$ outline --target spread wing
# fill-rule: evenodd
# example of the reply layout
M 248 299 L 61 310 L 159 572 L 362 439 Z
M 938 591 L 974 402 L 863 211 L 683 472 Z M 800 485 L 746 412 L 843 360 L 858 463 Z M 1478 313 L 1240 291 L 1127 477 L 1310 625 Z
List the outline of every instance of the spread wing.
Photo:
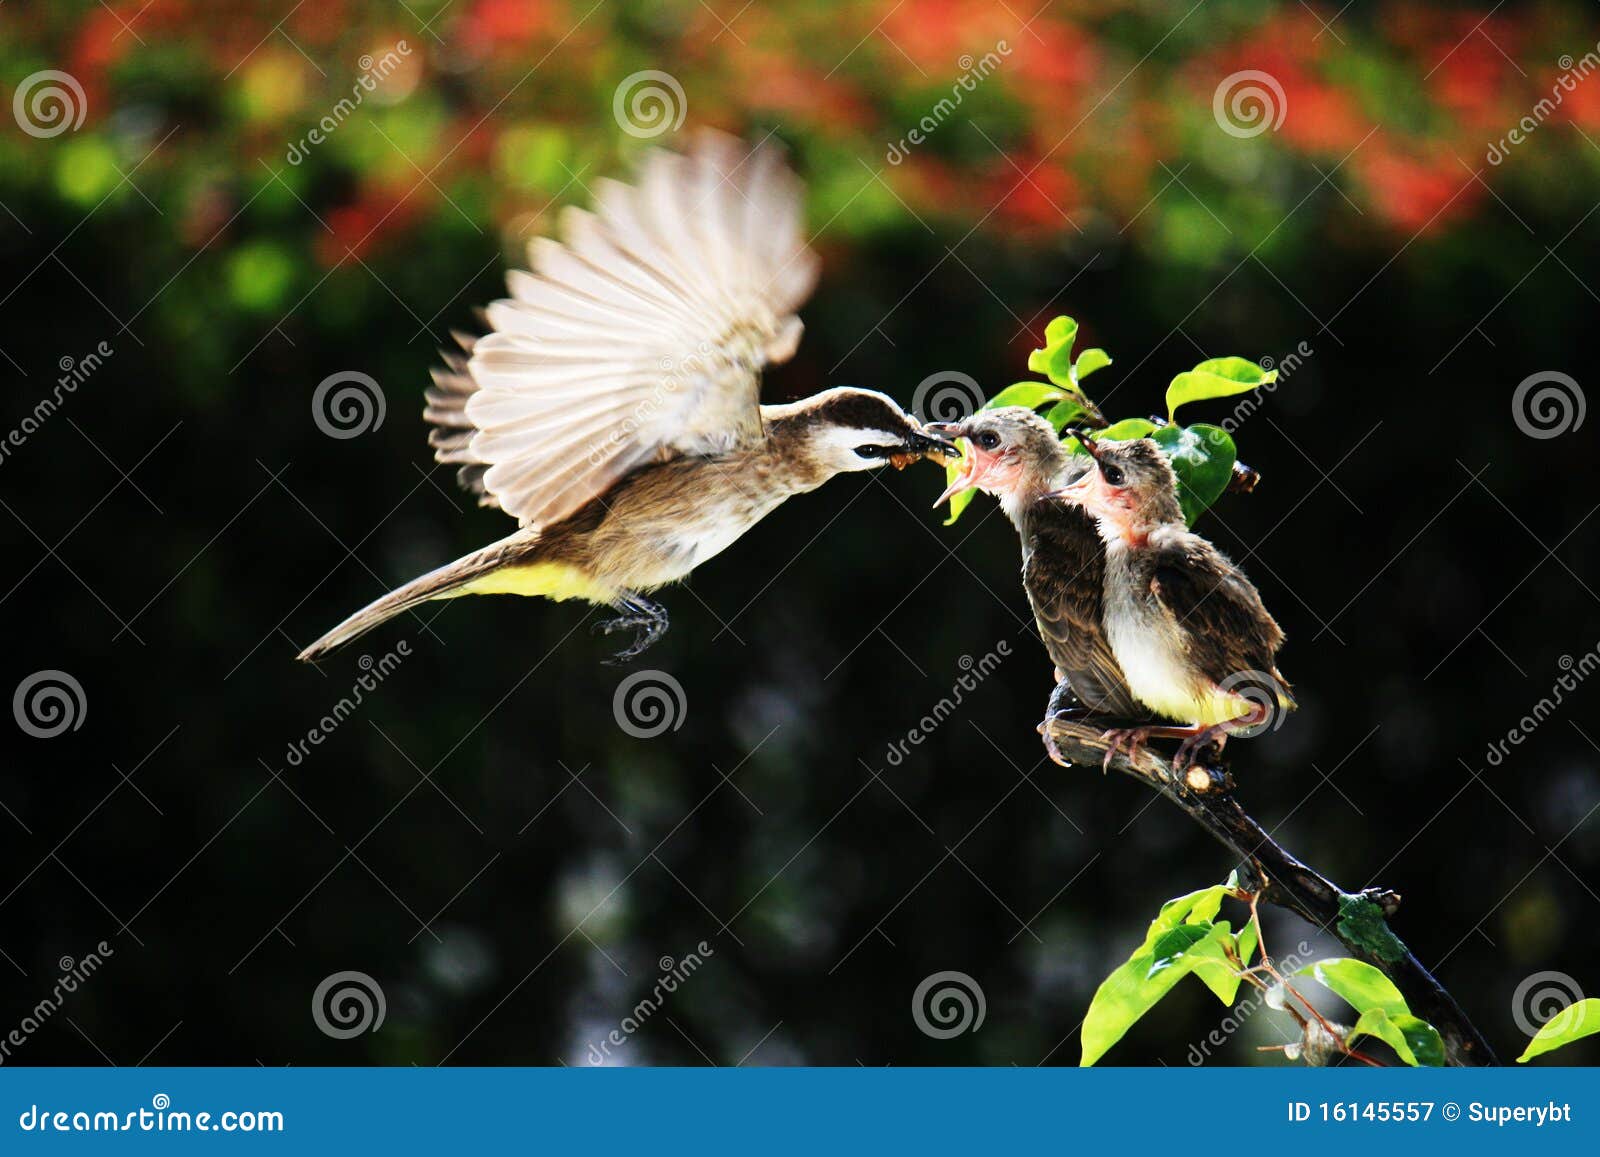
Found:
M 803 239 L 802 188 L 774 146 L 750 146 L 721 134 L 704 132 L 685 155 L 656 150 L 646 155 L 636 185 L 598 181 L 595 212 L 567 208 L 560 219 L 561 240 L 538 238 L 530 247 L 531 272 L 513 271 L 508 278 L 512 296 L 488 307 L 489 333 L 435 372 L 426 412 L 438 461 L 459 464 L 461 483 L 529 527 L 559 522 L 645 462 L 730 449 L 761 438 L 758 398 L 761 369 L 790 358 L 802 332 L 795 311 L 814 287 L 819 260 Z
M 1256 588 L 1236 566 L 1205 540 L 1186 534 L 1157 551 L 1152 561 L 1150 588 L 1155 597 L 1181 623 L 1191 659 L 1212 682 L 1219 683 L 1242 672 L 1257 671 L 1275 677 L 1286 691 L 1288 685 L 1276 668 L 1275 657 L 1284 640 L 1284 633 L 1265 607 Z
M 1149 714 L 1133 696 L 1103 630 L 1104 568 L 1103 548 L 1091 519 L 1080 509 L 1064 503 L 1038 504 L 1027 521 L 1030 547 L 1024 566 L 1024 582 L 1042 640 L 1053 664 L 1062 672 L 1081 704 L 1100 715 L 1133 719 Z

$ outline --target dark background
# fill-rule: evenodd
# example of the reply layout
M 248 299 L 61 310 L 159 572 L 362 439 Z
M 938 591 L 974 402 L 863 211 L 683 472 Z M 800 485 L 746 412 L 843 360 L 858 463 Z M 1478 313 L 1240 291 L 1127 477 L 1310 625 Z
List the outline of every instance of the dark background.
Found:
M 1090 390 L 1113 417 L 1157 411 L 1166 380 L 1206 356 L 1311 354 L 1235 435 L 1262 486 L 1222 501 L 1201 527 L 1250 572 L 1290 639 L 1281 659 L 1302 706 L 1281 730 L 1231 748 L 1243 802 L 1286 846 L 1349 888 L 1381 883 L 1406 897 L 1395 927 L 1509 1059 L 1522 1049 L 1512 996 L 1525 977 L 1552 969 L 1595 991 L 1600 733 L 1588 684 L 1497 767 L 1485 752 L 1600 641 L 1593 420 L 1550 440 L 1527 437 L 1512 420 L 1511 391 L 1532 373 L 1559 369 L 1587 385 L 1598 301 L 1594 104 L 1576 98 L 1497 168 L 1483 154 L 1597 38 L 1591 5 L 1545 5 L 1496 14 L 1450 5 L 1397 5 L 1383 18 L 1289 6 L 1209 4 L 1163 40 L 1188 5 L 1048 10 L 1046 54 L 1003 6 L 931 6 L 847 5 L 809 16 L 721 6 L 739 40 L 694 5 L 604 7 L 562 42 L 587 5 L 319 5 L 272 31 L 288 5 L 243 5 L 226 20 L 162 0 L 149 9 L 70 4 L 0 8 L 0 96 L 41 67 L 71 70 L 89 93 L 84 127 L 48 140 L 0 128 L 0 345 L 8 430 L 101 340 L 114 352 L 0 467 L 1 688 L 58 668 L 83 686 L 81 725 L 49 740 L 8 725 L 0 781 L 0 1033 L 102 939 L 114 954 L 7 1063 L 582 1063 L 657 980 L 659 960 L 711 946 L 705 965 L 614 1057 L 618 1063 L 1073 1064 L 1088 998 L 1166 898 L 1224 879 L 1232 864 L 1192 824 L 1124 778 L 1049 764 L 1034 732 L 1051 680 L 1020 590 L 1015 535 L 987 499 L 948 530 L 927 507 L 943 483 L 933 467 L 843 479 L 786 506 L 665 599 L 673 629 L 641 662 L 678 680 L 687 704 L 677 731 L 636 740 L 612 716 L 620 679 L 582 606 L 497 598 L 438 604 L 312 669 L 292 661 L 297 648 L 386 588 L 507 532 L 503 515 L 475 510 L 428 454 L 418 410 L 435 347 L 501 289 L 522 232 L 583 191 L 545 173 L 520 184 L 509 134 L 536 133 L 587 183 L 639 149 L 609 115 L 616 83 L 641 68 L 671 69 L 688 92 L 689 120 L 781 135 L 814 186 L 825 268 L 799 358 L 768 377 L 769 401 L 849 382 L 909 397 L 928 374 L 961 369 L 993 390 L 1017 378 L 1051 315 L 1070 312 L 1117 359 Z M 411 166 L 358 119 L 293 172 L 282 153 L 349 86 L 360 51 L 410 35 L 420 68 L 407 98 L 377 113 Z M 1027 49 L 933 136 L 923 170 L 884 167 L 881 153 L 998 34 Z M 1180 1065 L 1225 1010 L 1186 981 L 1106 1061 Z M 1277 70 L 1289 95 L 1283 130 L 1245 141 L 1216 130 L 1208 103 L 1218 78 L 1247 67 Z M 382 1030 L 339 1041 L 318 1032 L 309 1007 L 319 981 L 346 968 L 372 975 L 388 999 Z M 309 402 L 318 381 L 341 369 L 372 374 L 387 398 L 383 426 L 342 442 L 319 432 Z M 944 969 L 970 974 L 988 1002 L 981 1030 L 940 1041 L 919 1031 L 909 1008 L 918 982 Z M 332 736 L 296 765 L 287 752 L 400 639 L 412 653 Z M 898 766 L 885 753 L 1002 640 L 1011 655 Z M 1288 1022 L 1263 1010 L 1214 1054 L 1221 1063 L 1272 1063 Z M 1285 954 L 1311 930 L 1274 916 L 1266 943 Z M 501 106 L 498 97 L 548 53 L 550 62 Z

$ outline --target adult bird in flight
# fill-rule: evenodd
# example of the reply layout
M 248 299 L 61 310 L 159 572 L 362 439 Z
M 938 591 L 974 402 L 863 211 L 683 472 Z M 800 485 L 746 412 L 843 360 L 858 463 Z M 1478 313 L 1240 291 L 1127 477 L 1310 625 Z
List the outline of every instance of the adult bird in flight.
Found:
M 803 238 L 802 187 L 774 146 L 754 147 L 710 131 L 698 135 L 685 155 L 657 149 L 646 155 L 636 185 L 601 180 L 593 212 L 567 207 L 560 219 L 561 240 L 538 238 L 530 247 L 531 272 L 509 273 L 510 297 L 489 306 L 487 336 L 458 339 L 463 348 L 435 372 L 425 411 L 437 460 L 458 465 L 461 485 L 520 524 L 508 537 L 419 577 L 352 615 L 300 653 L 312 661 L 395 616 L 430 600 L 493 592 L 587 601 L 619 612 L 601 628 L 636 632 L 617 660 L 631 659 L 657 640 L 668 625 L 667 611 L 647 596 L 720 552 L 788 498 L 814 489 L 837 474 L 956 453 L 952 444 L 928 433 L 893 400 L 875 391 L 840 386 L 787 405 L 760 405 L 760 372 L 793 356 L 803 328 L 796 311 L 815 286 L 819 260 Z

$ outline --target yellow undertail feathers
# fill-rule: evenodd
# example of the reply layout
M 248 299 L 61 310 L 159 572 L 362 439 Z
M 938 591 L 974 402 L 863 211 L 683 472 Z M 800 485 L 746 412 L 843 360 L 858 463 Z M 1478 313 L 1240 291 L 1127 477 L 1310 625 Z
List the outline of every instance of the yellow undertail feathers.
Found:
M 1262 697 L 1244 695 L 1213 685 L 1209 687 L 1185 687 L 1170 684 L 1159 687 L 1143 686 L 1135 687 L 1135 694 L 1144 704 L 1156 713 L 1171 719 L 1210 726 L 1229 722 L 1244 717 L 1262 704 Z M 1280 689 L 1275 696 L 1278 710 L 1293 711 L 1298 704 Z
M 498 559 L 486 552 L 471 555 L 422 576 L 355 613 L 299 654 L 300 660 L 316 660 L 392 618 L 427 601 L 457 597 L 470 594 L 511 594 L 546 598 L 558 601 L 580 599 L 599 604 L 611 604 L 621 592 L 568 564 L 543 562 L 495 566 Z
M 561 563 L 533 563 L 527 565 L 503 567 L 489 572 L 439 596 L 448 597 L 471 594 L 511 594 L 546 598 L 556 601 L 579 599 L 605 606 L 615 600 L 618 593 L 615 589 L 594 579 L 576 568 Z

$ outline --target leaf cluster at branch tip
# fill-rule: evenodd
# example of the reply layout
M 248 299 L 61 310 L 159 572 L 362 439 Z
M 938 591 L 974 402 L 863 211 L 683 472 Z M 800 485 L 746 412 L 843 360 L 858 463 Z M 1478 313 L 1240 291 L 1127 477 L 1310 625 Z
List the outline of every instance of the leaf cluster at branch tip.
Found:
M 1263 954 L 1259 966 L 1250 962 L 1261 953 L 1259 922 L 1252 917 L 1236 934 L 1228 921 L 1216 919 L 1224 898 L 1250 899 L 1239 891 L 1236 873 L 1227 882 L 1167 901 L 1149 926 L 1142 945 L 1098 987 L 1081 1028 L 1082 1066 L 1092 1066 L 1185 976 L 1193 974 L 1226 1006 L 1232 1006 L 1247 973 L 1268 1008 L 1286 1012 L 1291 994 L 1309 1015 L 1296 1014 L 1306 1040 L 1326 1039 L 1331 1057 L 1353 1052 L 1354 1042 L 1364 1036 L 1383 1040 L 1403 1063 L 1412 1066 L 1444 1066 L 1444 1039 L 1435 1027 L 1412 1013 L 1402 993 L 1382 970 L 1355 958 L 1328 958 L 1308 964 L 1289 975 L 1311 977 L 1356 1010 L 1354 1025 L 1336 1025 L 1316 1011 Z M 1586 1033 L 1600 1031 L 1600 1001 L 1591 1001 L 1593 1016 L 1577 1015 Z M 1320 1064 L 1332 1058 L 1294 1045 L 1287 1055 Z M 1537 1037 L 1523 1059 L 1566 1042 L 1557 1040 L 1541 1048 Z M 1264 971 L 1278 980 L 1268 988 L 1256 975 Z M 1552 1038 L 1567 1030 L 1564 1025 L 1550 1031 Z
M 1082 380 L 1113 363 L 1105 350 L 1094 346 L 1073 355 L 1080 326 L 1073 317 L 1059 315 L 1046 326 L 1044 346 L 1031 352 L 1027 367 L 1048 381 L 1019 381 L 1001 390 L 985 402 L 983 410 L 1015 405 L 1041 411 L 1059 433 L 1076 424 L 1096 427 L 1097 437 L 1115 441 L 1152 437 L 1166 454 L 1177 476 L 1179 496 L 1185 518 L 1190 525 L 1227 489 L 1238 455 L 1229 431 L 1211 424 L 1176 425 L 1177 409 L 1192 402 L 1230 396 L 1277 382 L 1277 372 L 1240 357 L 1212 358 L 1175 377 L 1166 391 L 1167 419 L 1127 418 L 1111 424 L 1083 390 Z M 947 526 L 956 522 L 974 497 L 971 489 L 952 495 Z M 958 462 L 947 466 L 948 481 L 953 483 L 961 470 Z M 1075 453 L 1086 453 L 1073 437 L 1069 441 Z

